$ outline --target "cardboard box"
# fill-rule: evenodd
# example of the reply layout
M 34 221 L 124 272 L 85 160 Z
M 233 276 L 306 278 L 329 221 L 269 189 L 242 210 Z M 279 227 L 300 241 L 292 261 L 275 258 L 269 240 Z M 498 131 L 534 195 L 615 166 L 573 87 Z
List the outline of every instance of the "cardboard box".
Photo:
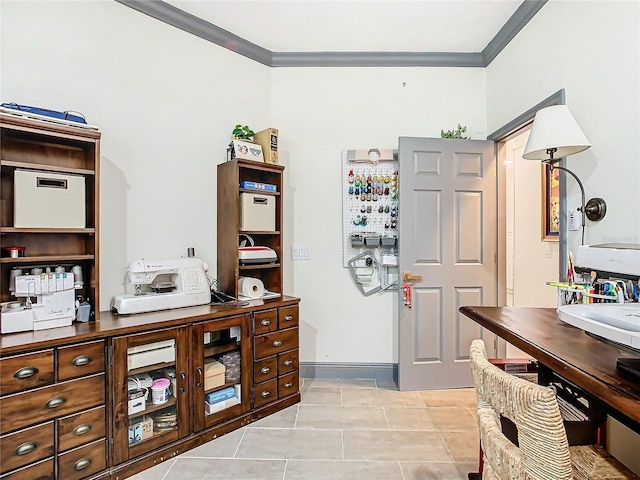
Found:
M 278 164 L 278 130 L 274 128 L 268 128 L 255 134 L 253 139 L 254 143 L 259 144 L 262 148 L 264 162 L 271 164 Z
M 211 360 L 205 363 L 204 386 L 205 390 L 207 390 L 218 387 L 224 385 L 225 381 L 225 366 L 219 362 L 215 360 Z
M 237 140 L 232 140 L 234 156 L 235 158 L 255 161 L 264 163 L 263 153 L 260 145 L 254 143 Z

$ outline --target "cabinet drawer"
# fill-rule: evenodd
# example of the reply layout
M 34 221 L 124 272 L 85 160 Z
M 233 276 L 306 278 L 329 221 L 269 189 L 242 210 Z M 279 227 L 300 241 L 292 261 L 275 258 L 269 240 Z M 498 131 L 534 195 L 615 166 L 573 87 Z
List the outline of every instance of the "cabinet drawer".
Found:
M 299 350 L 295 349 L 284 353 L 278 354 L 278 374 L 281 375 L 294 371 L 298 369 L 298 354 Z
M 274 379 L 255 386 L 254 403 L 254 407 L 259 407 L 265 404 L 277 399 L 277 392 L 278 384 L 277 379 Z
M 89 476 L 106 468 L 105 441 L 101 440 L 95 442 L 71 451 L 64 453 L 58 457 L 58 478 L 66 480 L 74 480 Z
M 54 437 L 53 422 L 48 423 L 13 433 L 0 438 L 0 457 L 2 460 L 0 464 L 0 473 L 6 473 L 6 472 L 53 455 L 53 441 Z
M 2 477 L 2 480 L 54 480 L 54 460 L 52 458 L 14 472 L 6 476 Z
M 278 331 L 268 334 L 254 337 L 255 347 L 254 351 L 256 358 L 261 358 L 279 353 L 299 347 L 298 346 L 298 327 L 286 330 Z
M 279 309 L 278 315 L 279 329 L 284 329 L 298 326 L 299 323 L 298 318 L 299 318 L 298 311 L 299 311 L 298 306 L 293 306 L 291 307 L 284 307 Z
M 278 378 L 278 399 L 292 394 L 298 391 L 299 379 L 298 371 L 290 374 Z
M 260 334 L 268 333 L 278 329 L 278 313 L 277 309 L 272 309 L 270 310 L 262 311 L 254 313 L 254 334 Z
M 16 394 L 0 399 L 0 432 L 7 432 L 40 422 L 73 413 L 102 404 L 105 400 L 105 378 L 103 373 L 95 376 L 66 382 L 26 392 Z
M 53 349 L 33 353 L 0 359 L 0 395 L 5 395 L 31 388 L 43 386 L 53 383 L 54 377 L 54 362 Z
M 80 376 L 87 375 L 104 371 L 105 367 L 104 348 L 104 341 L 95 342 L 67 347 L 58 348 L 58 380 L 61 381 Z
M 59 419 L 57 421 L 58 451 L 64 451 L 100 438 L 105 437 L 105 407 L 103 406 L 97 408 Z
M 260 383 L 270 379 L 276 377 L 278 372 L 277 369 L 277 356 L 272 356 L 256 362 L 254 364 L 254 383 Z

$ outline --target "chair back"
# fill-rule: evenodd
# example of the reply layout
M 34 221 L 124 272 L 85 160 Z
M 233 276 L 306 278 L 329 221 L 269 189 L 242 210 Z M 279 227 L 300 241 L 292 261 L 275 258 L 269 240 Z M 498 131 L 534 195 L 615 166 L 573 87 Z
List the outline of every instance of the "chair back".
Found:
M 572 470 L 568 442 L 554 390 L 508 374 L 488 361 L 484 342 L 478 339 L 472 342 L 470 353 L 471 367 L 478 399 L 478 419 L 481 442 L 488 470 L 500 480 L 572 480 Z M 518 448 L 502 434 L 499 416 L 505 416 L 515 423 L 518 430 Z

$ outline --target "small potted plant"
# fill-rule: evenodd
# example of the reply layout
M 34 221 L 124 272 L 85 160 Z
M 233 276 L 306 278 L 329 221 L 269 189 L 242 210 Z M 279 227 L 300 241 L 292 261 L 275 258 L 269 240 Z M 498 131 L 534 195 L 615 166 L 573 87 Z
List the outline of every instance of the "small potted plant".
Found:
M 238 123 L 232 131 L 233 139 L 237 140 L 250 141 L 252 140 L 255 134 L 247 125 L 243 126 Z
M 460 139 L 468 139 L 471 137 L 464 136 L 466 133 L 466 126 L 461 126 L 459 123 L 455 130 L 449 130 L 447 131 L 441 130 L 441 138 Z
M 232 132 L 232 140 L 227 151 L 229 160 L 236 158 L 259 161 L 263 162 L 262 146 L 251 143 L 255 134 L 247 125 L 237 124 Z

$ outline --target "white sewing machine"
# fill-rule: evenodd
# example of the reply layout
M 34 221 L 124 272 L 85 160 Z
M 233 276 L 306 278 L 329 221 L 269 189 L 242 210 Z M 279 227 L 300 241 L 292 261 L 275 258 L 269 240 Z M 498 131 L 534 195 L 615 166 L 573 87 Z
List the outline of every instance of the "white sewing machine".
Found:
M 37 275 L 20 275 L 15 277 L 15 288 L 12 294 L 17 298 L 25 298 L 25 302 L 11 302 L 1 310 L 1 334 L 24 331 L 45 329 L 71 325 L 76 316 L 75 303 L 74 278 L 73 273 L 44 273 Z M 36 303 L 31 302 L 35 296 Z
M 111 302 L 111 309 L 119 314 L 130 314 L 199 305 L 210 303 L 211 297 L 209 282 L 206 276 L 206 267 L 200 258 L 193 257 L 166 260 L 152 260 L 140 259 L 129 264 L 127 271 L 128 283 L 134 286 L 135 292 L 114 296 Z

